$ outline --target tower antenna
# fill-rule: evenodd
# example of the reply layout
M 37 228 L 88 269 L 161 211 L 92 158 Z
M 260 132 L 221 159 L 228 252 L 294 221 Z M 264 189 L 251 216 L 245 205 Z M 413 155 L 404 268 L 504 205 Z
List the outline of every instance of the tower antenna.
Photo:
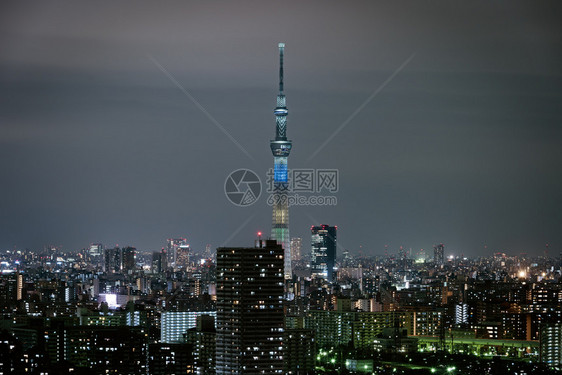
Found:
M 283 43 L 279 43 L 279 57 L 280 61 L 279 76 L 279 89 L 280 93 L 282 93 L 284 88 L 283 85 L 283 66 L 284 52 L 285 44 Z

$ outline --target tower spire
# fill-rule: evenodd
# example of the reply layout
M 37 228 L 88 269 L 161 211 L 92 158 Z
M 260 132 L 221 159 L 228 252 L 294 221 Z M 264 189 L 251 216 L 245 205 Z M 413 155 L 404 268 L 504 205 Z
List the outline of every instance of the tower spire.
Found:
M 283 75 L 284 75 L 283 68 L 283 63 L 285 43 L 279 43 L 279 56 L 280 60 L 279 75 L 279 92 L 277 96 L 277 104 L 274 113 L 276 117 L 276 141 L 287 141 L 286 132 L 286 119 L 288 112 L 286 105 L 286 98 L 283 91 L 284 90 Z
M 284 90 L 283 83 L 283 66 L 284 50 L 285 44 L 283 43 L 279 43 L 279 57 L 280 61 L 279 76 L 279 90 L 282 95 L 283 92 L 283 88 Z

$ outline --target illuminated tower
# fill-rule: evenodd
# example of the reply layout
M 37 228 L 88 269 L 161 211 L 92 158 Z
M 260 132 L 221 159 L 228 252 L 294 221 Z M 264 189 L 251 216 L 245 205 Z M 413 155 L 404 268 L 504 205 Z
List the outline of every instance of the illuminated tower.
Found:
M 434 246 L 434 262 L 435 266 L 442 266 L 444 263 L 444 246 L 441 242 L 441 244 Z
M 270 140 L 270 145 L 274 158 L 274 194 L 272 224 L 272 239 L 276 240 L 284 249 L 284 275 L 287 280 L 292 277 L 290 248 L 289 225 L 288 194 L 288 175 L 287 160 L 291 150 L 292 142 L 287 140 L 286 131 L 286 124 L 288 112 L 286 105 L 286 99 L 283 90 L 283 67 L 284 43 L 279 43 L 280 62 L 279 77 L 279 93 L 277 96 L 277 103 L 274 113 L 276 117 L 276 135 L 275 140 Z

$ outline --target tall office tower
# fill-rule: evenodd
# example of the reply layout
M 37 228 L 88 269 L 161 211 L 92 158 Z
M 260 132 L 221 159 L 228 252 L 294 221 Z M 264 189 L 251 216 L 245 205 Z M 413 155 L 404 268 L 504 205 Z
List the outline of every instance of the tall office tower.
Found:
M 184 238 L 179 238 L 177 239 L 168 239 L 167 242 L 167 246 L 166 248 L 168 256 L 168 265 L 174 268 L 175 270 L 176 266 L 177 250 L 181 245 L 188 245 L 186 239 Z
M 162 271 L 162 253 L 158 252 L 153 252 L 152 257 L 152 273 L 161 273 Z
M 441 244 L 437 245 L 434 246 L 434 263 L 436 266 L 440 266 L 444 264 L 444 246 L 441 242 Z
M 274 158 L 274 193 L 272 223 L 272 239 L 276 240 L 283 248 L 285 261 L 284 266 L 284 274 L 286 279 L 292 278 L 291 261 L 289 229 L 288 184 L 288 173 L 287 160 L 292 147 L 292 141 L 287 140 L 286 131 L 286 126 L 288 111 L 286 105 L 286 100 L 283 89 L 283 71 L 284 43 L 279 43 L 280 64 L 279 75 L 279 93 L 277 96 L 277 105 L 274 111 L 276 118 L 276 135 L 275 140 L 270 140 L 270 145 Z
M 121 267 L 121 271 L 126 274 L 131 273 L 135 270 L 136 266 L 135 256 L 136 248 L 128 246 L 121 249 L 121 258 L 122 262 Z
M 301 260 L 302 239 L 297 237 L 296 238 L 292 238 L 290 243 L 291 255 L 291 260 Z
M 312 276 L 321 277 L 329 281 L 333 281 L 333 272 L 335 264 L 337 240 L 337 226 L 322 225 L 311 227 L 311 266 Z
M 153 252 L 152 257 L 152 272 L 155 273 L 161 273 L 166 271 L 167 269 L 167 255 L 165 249 L 161 249 L 163 250 L 160 252 Z
M 187 270 L 189 266 L 190 258 L 190 247 L 187 243 L 186 245 L 180 245 L 180 246 L 176 248 L 176 269 Z
M 121 268 L 121 249 L 117 246 L 114 248 L 108 248 L 104 250 L 104 271 L 107 273 L 113 273 L 120 272 Z
M 89 255 L 92 257 L 101 257 L 103 253 L 103 245 L 98 243 L 94 243 L 90 245 L 89 251 Z
M 16 296 L 16 300 L 18 301 L 23 299 L 23 288 L 24 280 L 23 275 L 19 272 L 17 272 L 16 277 L 16 291 L 17 289 Z
M 102 244 L 98 243 L 92 243 L 87 251 L 88 258 L 87 256 L 87 258 L 91 265 L 96 266 L 102 265 L 104 260 L 104 248 Z
M 273 240 L 257 240 L 254 248 L 217 248 L 217 315 L 216 374 L 283 374 L 283 357 L 282 350 L 284 323 L 283 298 L 284 292 L 284 249 Z

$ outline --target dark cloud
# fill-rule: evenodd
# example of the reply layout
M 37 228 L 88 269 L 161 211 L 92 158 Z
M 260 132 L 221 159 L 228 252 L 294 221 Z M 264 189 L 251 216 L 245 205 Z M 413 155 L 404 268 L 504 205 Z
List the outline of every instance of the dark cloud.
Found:
M 268 143 L 274 132 L 273 108 L 276 92 L 278 41 L 286 41 L 286 90 L 290 112 L 288 133 L 294 144 L 289 166 L 300 168 L 339 168 L 341 182 L 337 207 L 294 207 L 291 211 L 291 234 L 308 238 L 309 224 L 338 224 L 341 246 L 369 253 L 382 253 L 386 243 L 393 250 L 401 245 L 418 250 L 443 241 L 451 251 L 472 255 L 495 251 L 540 253 L 548 241 L 552 251 L 560 251 L 561 164 L 562 32 L 558 24 L 559 3 L 417 2 L 288 2 L 136 3 L 5 2 L 0 12 L 0 173 L 1 177 L 0 246 L 37 248 L 51 242 L 72 250 L 94 242 L 132 244 L 142 249 L 157 249 L 168 236 L 187 236 L 198 251 L 207 243 L 219 246 L 251 215 L 255 215 L 230 243 L 248 244 L 257 229 L 267 232 L 272 212 L 263 199 L 251 208 L 234 207 L 223 195 L 224 180 L 232 170 L 246 167 L 264 174 L 273 163 Z M 307 159 L 413 52 L 415 57 L 310 163 Z M 150 59 L 152 55 L 255 159 L 248 159 Z

